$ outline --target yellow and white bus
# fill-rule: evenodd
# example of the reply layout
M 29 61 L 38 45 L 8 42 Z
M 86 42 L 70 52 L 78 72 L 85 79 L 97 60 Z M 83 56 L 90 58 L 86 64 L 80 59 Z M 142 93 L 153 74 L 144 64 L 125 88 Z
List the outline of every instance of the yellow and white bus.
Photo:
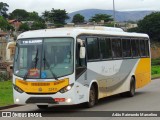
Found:
M 140 88 L 148 84 L 151 80 L 151 70 L 150 45 L 149 36 L 145 34 L 124 32 L 121 28 L 117 28 L 99 27 L 73 28 L 61 28 L 30 31 L 20 34 L 16 42 L 16 51 L 14 61 L 13 87 L 14 95 L 14 104 L 34 104 L 43 109 L 48 107 L 48 105 L 70 105 L 84 103 L 89 107 L 95 106 L 99 99 L 116 94 L 120 94 L 132 97 L 135 93 L 135 89 Z

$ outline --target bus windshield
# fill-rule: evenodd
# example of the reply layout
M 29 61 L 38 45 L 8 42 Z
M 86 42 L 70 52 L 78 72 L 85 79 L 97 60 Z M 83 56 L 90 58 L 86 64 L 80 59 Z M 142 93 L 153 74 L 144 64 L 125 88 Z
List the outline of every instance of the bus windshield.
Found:
M 20 77 L 34 79 L 32 78 L 51 79 L 56 79 L 59 77 L 61 77 L 72 74 L 73 72 L 73 38 L 45 38 L 43 39 L 24 39 L 18 40 L 16 47 L 16 51 L 14 63 L 14 74 Z

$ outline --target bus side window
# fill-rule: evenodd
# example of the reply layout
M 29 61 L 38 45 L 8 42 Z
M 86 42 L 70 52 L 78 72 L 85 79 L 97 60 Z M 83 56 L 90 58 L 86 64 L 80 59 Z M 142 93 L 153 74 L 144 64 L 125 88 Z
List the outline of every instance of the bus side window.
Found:
M 121 40 L 120 38 L 113 38 L 112 41 L 112 54 L 113 58 L 121 58 L 122 57 L 122 53 Z
M 107 59 L 112 58 L 111 45 L 110 38 L 101 37 L 99 38 L 100 50 L 100 55 L 101 59 Z
M 87 40 L 87 54 L 88 60 L 93 60 L 91 61 L 97 60 L 101 59 L 100 58 L 99 43 L 99 42 L 98 38 L 94 37 L 88 37 Z
M 131 46 L 130 39 L 124 39 L 122 40 L 123 48 L 123 57 L 131 57 Z
M 146 56 L 145 45 L 145 40 L 140 40 L 140 49 L 141 57 L 145 57 Z
M 140 56 L 139 49 L 139 40 L 137 39 L 132 39 L 131 42 L 132 56 L 133 57 L 139 57 Z
M 146 53 L 146 57 L 149 57 L 149 41 L 147 40 L 145 40 L 145 47 L 146 51 L 145 49 Z

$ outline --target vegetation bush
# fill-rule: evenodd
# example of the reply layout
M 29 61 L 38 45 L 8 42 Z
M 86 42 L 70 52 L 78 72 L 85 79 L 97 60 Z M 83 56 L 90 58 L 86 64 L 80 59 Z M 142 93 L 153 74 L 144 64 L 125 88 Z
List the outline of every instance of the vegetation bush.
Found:
M 160 74 L 160 65 L 158 66 L 152 66 L 152 73 L 151 71 L 152 75 L 156 74 Z
M 0 81 L 5 81 L 9 79 L 6 72 L 0 72 Z
M 152 59 L 152 63 L 151 61 L 152 66 L 160 65 L 160 58 L 156 58 L 158 59 Z
M 151 71 L 152 77 L 157 76 L 155 77 L 159 77 L 160 73 L 160 58 L 156 58 L 158 59 L 152 59 L 152 63 L 151 61 L 152 66 Z

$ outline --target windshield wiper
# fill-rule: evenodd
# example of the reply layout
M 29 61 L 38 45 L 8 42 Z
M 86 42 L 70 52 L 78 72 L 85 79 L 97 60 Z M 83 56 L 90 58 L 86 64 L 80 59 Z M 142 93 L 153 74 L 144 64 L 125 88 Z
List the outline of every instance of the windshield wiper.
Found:
M 44 58 L 43 59 L 44 63 L 44 67 L 45 69 L 45 64 L 46 64 L 50 71 L 53 77 L 57 80 L 58 80 L 57 76 L 55 75 L 51 69 L 49 64 L 47 60 L 46 61 L 45 52 L 44 50 Z
M 36 55 L 34 59 L 35 63 L 35 69 L 37 67 L 37 63 L 39 59 L 38 58 L 38 47 L 37 50 Z
M 39 53 L 38 49 L 37 47 L 37 50 L 36 55 L 32 62 L 34 61 L 34 68 L 38 67 L 37 66 L 37 63 L 39 59 L 38 58 L 38 51 Z M 27 71 L 25 75 L 24 76 L 24 80 L 26 80 L 28 75 L 29 70 L 31 69 L 33 65 L 32 64 L 31 62 L 31 68 L 30 66 L 28 70 L 27 68 Z

